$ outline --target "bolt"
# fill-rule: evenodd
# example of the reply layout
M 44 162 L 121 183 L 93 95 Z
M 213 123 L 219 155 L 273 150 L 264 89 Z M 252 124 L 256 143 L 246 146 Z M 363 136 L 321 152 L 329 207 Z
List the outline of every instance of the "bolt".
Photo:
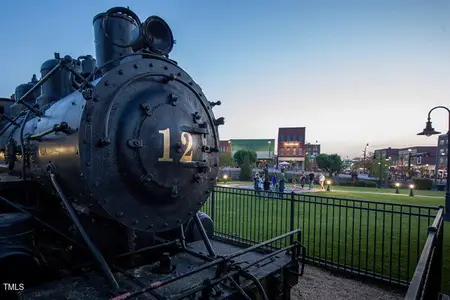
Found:
M 123 216 L 123 212 L 117 212 L 116 215 L 118 217 L 122 217 Z

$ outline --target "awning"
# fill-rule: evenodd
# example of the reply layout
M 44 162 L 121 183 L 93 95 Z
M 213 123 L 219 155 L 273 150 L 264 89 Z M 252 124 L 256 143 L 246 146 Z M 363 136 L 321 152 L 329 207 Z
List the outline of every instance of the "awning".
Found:
M 278 157 L 278 161 L 303 161 L 306 159 L 303 157 Z

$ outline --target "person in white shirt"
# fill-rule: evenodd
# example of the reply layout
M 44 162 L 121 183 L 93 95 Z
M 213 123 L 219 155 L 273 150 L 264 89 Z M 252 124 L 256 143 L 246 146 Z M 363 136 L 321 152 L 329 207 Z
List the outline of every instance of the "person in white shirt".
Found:
M 325 176 L 321 173 L 320 172 L 319 178 L 319 182 L 322 190 L 326 189 L 324 188 Z

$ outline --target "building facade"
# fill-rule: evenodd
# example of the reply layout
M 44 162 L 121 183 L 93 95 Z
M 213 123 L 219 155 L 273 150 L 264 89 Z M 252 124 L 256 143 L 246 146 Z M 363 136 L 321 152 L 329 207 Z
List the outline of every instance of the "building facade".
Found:
M 279 128 L 278 135 L 278 149 L 277 153 L 278 157 L 278 162 L 286 161 L 293 162 L 299 166 L 303 166 L 305 158 L 306 151 L 305 150 L 305 139 L 306 127 L 291 127 L 289 128 Z
M 231 152 L 231 141 L 229 140 L 220 140 L 219 143 L 219 151 L 222 152 Z
M 274 155 L 274 151 L 275 139 L 231 139 L 229 145 L 230 143 L 230 151 L 233 156 L 237 151 L 242 150 L 251 150 L 256 152 L 258 160 L 273 160 Z
M 447 169 L 448 151 L 448 136 L 447 134 L 443 134 L 439 136 L 438 140 L 436 158 L 436 168 L 440 170 L 445 170 Z
M 430 170 L 434 169 L 434 165 L 436 164 L 436 157 L 437 147 L 433 146 L 412 146 L 407 148 L 389 148 L 378 149 L 374 150 L 374 159 L 380 159 L 380 154 L 383 159 L 385 159 L 387 155 L 389 158 L 389 165 L 398 169 L 405 171 L 408 167 L 415 168 L 419 168 L 424 167 Z M 411 154 L 411 161 L 409 158 Z
M 320 144 L 316 144 L 306 143 L 305 148 L 305 154 L 307 154 L 311 156 L 312 157 L 314 157 L 321 153 L 321 148 Z

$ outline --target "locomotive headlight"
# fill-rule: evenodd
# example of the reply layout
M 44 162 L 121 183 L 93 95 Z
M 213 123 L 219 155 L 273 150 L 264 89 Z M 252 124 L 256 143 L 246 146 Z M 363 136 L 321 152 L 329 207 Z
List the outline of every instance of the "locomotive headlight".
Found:
M 143 33 L 145 41 L 150 51 L 157 53 L 161 55 L 168 55 L 171 51 L 173 47 L 174 43 L 173 35 L 171 30 L 168 24 L 161 18 L 157 16 L 151 16 L 144 22 L 143 27 Z

